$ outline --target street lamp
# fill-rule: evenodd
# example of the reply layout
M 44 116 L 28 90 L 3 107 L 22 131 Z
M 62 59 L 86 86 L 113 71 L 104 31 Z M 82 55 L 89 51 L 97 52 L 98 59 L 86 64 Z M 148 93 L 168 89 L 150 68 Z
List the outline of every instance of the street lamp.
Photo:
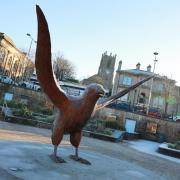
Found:
M 152 94 L 152 90 L 153 86 L 154 76 L 151 81 L 150 91 L 149 96 L 147 107 L 146 115 L 147 113 L 147 116 L 149 112 L 149 108 Z M 154 52 L 153 54 L 155 55 L 154 64 L 153 71 L 153 75 L 155 71 L 155 67 L 157 62 L 158 61 L 156 57 L 158 54 L 158 52 Z
M 33 41 L 35 43 L 37 43 L 33 38 L 30 33 L 25 34 L 28 36 L 29 36 L 30 40 L 31 38 L 29 49 L 27 55 L 29 57 L 30 57 L 30 53 Z M 28 61 L 24 61 L 26 62 L 24 65 L 24 74 L 23 72 L 24 76 L 23 74 L 23 79 L 25 79 L 26 69 L 28 65 Z
M 30 37 L 31 40 L 28 52 L 27 56 L 28 55 L 29 57 L 30 53 L 32 44 L 32 42 L 36 43 L 36 42 L 33 38 L 30 33 L 25 34 Z

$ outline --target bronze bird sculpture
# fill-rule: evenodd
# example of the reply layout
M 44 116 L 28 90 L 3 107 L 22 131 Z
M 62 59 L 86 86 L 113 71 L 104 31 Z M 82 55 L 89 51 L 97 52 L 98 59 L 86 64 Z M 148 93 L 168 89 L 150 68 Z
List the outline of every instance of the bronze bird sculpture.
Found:
M 51 157 L 55 162 L 61 162 L 59 163 L 65 162 L 63 159 L 57 156 L 57 148 L 61 141 L 65 132 L 70 134 L 70 140 L 71 144 L 75 147 L 75 155 L 71 155 L 71 158 L 75 160 L 83 163 L 90 164 L 87 160 L 80 158 L 78 154 L 78 148 L 81 140 L 82 134 L 82 129 L 85 125 L 91 116 L 92 112 L 101 108 L 107 105 L 122 96 L 151 78 L 153 77 L 148 77 L 148 78 L 136 84 L 109 98 L 101 104 L 96 104 L 98 99 L 104 95 L 105 91 L 101 85 L 97 84 L 92 84 L 87 87 L 84 93 L 81 97 L 74 97 L 66 95 L 56 82 L 53 71 L 51 59 L 51 44 L 50 35 L 47 22 L 45 17 L 42 11 L 38 5 L 36 6 L 38 25 L 38 33 L 36 53 L 35 63 L 37 76 L 43 91 L 44 91 L 58 110 L 58 114 L 53 124 L 52 131 L 52 143 L 54 146 L 54 151 Z

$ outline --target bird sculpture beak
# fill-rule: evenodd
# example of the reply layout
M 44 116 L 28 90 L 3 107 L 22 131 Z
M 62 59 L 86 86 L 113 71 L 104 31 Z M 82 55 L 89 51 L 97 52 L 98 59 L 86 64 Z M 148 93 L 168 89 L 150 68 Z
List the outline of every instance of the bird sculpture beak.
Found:
M 99 93 L 100 98 L 101 97 L 105 96 L 105 92 L 100 92 L 102 93 Z

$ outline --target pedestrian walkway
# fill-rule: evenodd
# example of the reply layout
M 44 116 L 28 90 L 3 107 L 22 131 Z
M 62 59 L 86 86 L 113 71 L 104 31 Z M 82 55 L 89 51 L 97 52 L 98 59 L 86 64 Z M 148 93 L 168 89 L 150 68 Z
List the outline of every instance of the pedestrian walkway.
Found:
M 158 151 L 159 145 L 162 143 L 152 142 L 154 141 L 142 140 L 138 140 L 134 141 L 123 141 L 128 144 L 128 146 L 141 152 L 147 153 L 153 155 L 163 158 L 179 163 L 180 163 L 180 159 L 165 155 L 158 153 Z
M 50 144 L 28 142 L 14 141 L 2 141 L 1 139 L 0 144 L 1 149 L 0 150 L 0 170 L 3 171 L 8 180 L 18 178 L 29 180 L 33 179 L 34 180 L 50 180 L 59 180 L 57 179 L 66 180 L 110 180 L 112 179 L 117 180 L 121 179 L 126 180 L 139 180 L 144 179 L 149 180 L 154 179 L 163 180 L 167 179 L 145 168 L 133 163 L 115 158 L 102 154 L 99 152 L 93 152 L 86 150 L 81 150 L 81 156 L 86 159 L 90 161 L 93 165 L 85 165 L 74 161 L 69 158 L 69 155 L 74 153 L 73 149 L 69 147 L 62 146 L 60 152 L 58 152 L 61 156 L 67 163 L 59 164 L 52 161 L 49 157 L 50 154 L 53 150 Z M 1 176 L 2 179 L 6 179 L 2 175 Z
M 173 161 L 154 155 L 155 149 L 159 145 L 152 147 L 151 142 L 141 141 L 125 141 L 122 143 L 114 143 L 91 138 L 83 137 L 80 146 L 80 156 L 86 159 L 92 163 L 91 166 L 82 164 L 75 162 L 69 158 L 69 154 L 74 154 L 74 149 L 69 142 L 69 136 L 65 136 L 61 144 L 58 149 L 58 154 L 68 162 L 64 164 L 55 164 L 48 156 L 53 152 L 53 148 L 50 137 L 51 132 L 50 130 L 14 124 L 0 121 L 0 175 L 1 179 L 15 180 L 19 178 L 28 180 L 29 179 L 38 180 L 42 179 L 44 180 L 49 179 L 54 180 L 58 179 L 67 180 L 75 179 L 80 180 L 88 179 L 86 180 L 108 180 L 112 179 L 117 180 L 121 179 L 126 180 L 149 180 L 153 179 L 164 180 L 179 180 L 180 176 L 179 171 L 180 167 L 180 163 Z M 168 171 L 163 171 L 165 166 Z

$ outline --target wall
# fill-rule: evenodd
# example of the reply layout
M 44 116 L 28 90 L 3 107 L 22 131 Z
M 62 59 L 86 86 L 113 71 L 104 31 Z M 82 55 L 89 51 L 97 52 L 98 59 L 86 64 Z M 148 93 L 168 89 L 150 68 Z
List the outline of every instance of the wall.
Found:
M 157 134 L 162 135 L 165 137 L 168 142 L 171 142 L 180 141 L 180 122 L 176 122 L 168 120 L 163 120 L 154 118 L 128 112 L 107 108 L 103 108 L 98 112 L 94 115 L 99 118 L 108 119 L 109 116 L 116 116 L 116 120 L 120 123 L 118 124 L 125 126 L 125 122 L 126 118 L 136 120 L 136 132 L 140 133 L 142 138 L 148 138 L 147 134 L 146 132 L 146 128 L 147 122 L 153 122 L 157 123 Z M 149 139 L 152 139 L 153 141 L 152 137 L 149 136 Z M 158 139 L 153 139 L 156 140 Z
M 23 87 L 18 87 L 6 84 L 0 83 L 0 98 L 3 99 L 4 97 L 5 92 L 8 92 L 13 94 L 13 100 L 17 100 L 17 101 L 26 103 L 30 106 L 41 105 L 52 106 L 52 104 L 46 95 L 42 92 L 34 91 L 29 89 L 21 88 Z
M 161 134 L 166 136 L 167 141 L 170 142 L 180 141 L 180 122 L 175 122 L 164 120 L 154 118 L 141 115 L 122 111 L 108 108 L 104 108 L 96 112 L 95 117 L 101 118 L 106 120 L 111 119 L 109 118 L 114 119 L 113 117 L 117 117 L 115 118 L 119 123 L 120 125 L 124 126 L 125 124 L 125 120 L 126 118 L 133 119 L 137 121 L 136 126 L 136 132 L 140 133 L 143 138 L 145 135 L 147 122 L 154 122 L 158 124 L 157 133 L 157 134 Z M 3 98 L 5 92 L 9 92 L 14 94 L 14 99 L 19 100 L 19 101 L 23 100 L 27 101 L 30 106 L 37 105 L 37 104 L 42 105 L 52 106 L 52 104 L 49 100 L 45 95 L 44 93 L 30 90 L 5 84 L 0 83 L 0 98 Z

